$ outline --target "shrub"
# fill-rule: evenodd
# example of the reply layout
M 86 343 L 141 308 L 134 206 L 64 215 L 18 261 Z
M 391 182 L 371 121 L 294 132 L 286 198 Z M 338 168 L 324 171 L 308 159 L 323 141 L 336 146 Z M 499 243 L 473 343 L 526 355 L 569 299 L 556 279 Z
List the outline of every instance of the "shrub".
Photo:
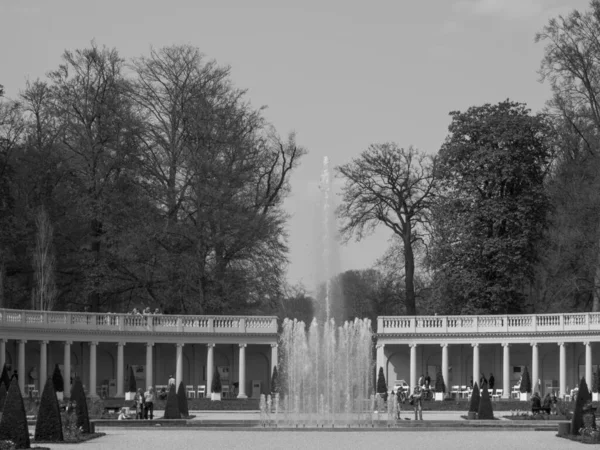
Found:
M 52 380 L 49 377 L 45 384 L 42 395 L 35 428 L 35 441 L 45 441 L 56 442 L 64 440 L 62 429 L 62 424 L 59 406 Z
M 591 396 L 589 392 L 587 384 L 584 377 L 582 377 L 579 385 L 579 389 L 576 398 L 576 402 L 573 414 L 571 421 L 571 434 L 577 435 L 579 431 L 583 426 L 583 410 L 585 405 L 591 400 Z
M 437 392 L 441 392 L 445 393 L 446 392 L 446 388 L 445 383 L 441 370 L 437 372 L 435 384 L 435 391 Z
M 133 369 L 133 368 L 130 364 L 129 369 L 129 381 L 128 385 L 129 387 L 129 391 L 127 392 L 137 392 L 137 386 L 135 376 Z
M 73 385 L 71 389 L 71 396 L 70 398 L 71 402 L 75 402 L 75 407 L 77 420 L 76 425 L 81 428 L 82 433 L 87 434 L 91 433 L 90 432 L 89 413 L 88 414 L 87 402 L 85 394 L 82 383 L 79 377 L 76 377 Z
M 81 428 L 77 424 L 77 415 L 71 411 L 66 413 L 66 411 L 61 413 L 61 418 L 63 426 L 63 430 L 64 440 L 68 442 L 79 442 L 83 439 L 81 436 L 82 432 Z
M 3 382 L 0 382 L 0 412 L 4 411 L 3 410 L 3 406 L 6 399 L 7 394 L 7 390 Z
M 7 392 L 10 386 L 10 377 L 9 377 L 7 368 L 5 363 L 5 365 L 3 367 L 1 376 L 0 377 L 0 381 L 5 387 L 5 388 Z
M 520 392 L 523 393 L 531 393 L 532 391 L 532 385 L 530 376 L 528 371 L 527 366 L 525 366 L 521 381 L 520 388 Z
M 14 442 L 13 442 L 9 440 L 0 440 L 0 450 L 15 450 L 16 447 L 15 446 Z
M 55 392 L 63 392 L 64 390 L 64 381 L 59 367 L 56 363 L 53 373 L 52 378 L 52 380 L 54 387 Z
M 271 383 L 271 394 L 275 394 L 279 393 L 280 388 L 279 383 L 279 376 L 277 368 L 277 366 L 274 366 L 273 369 Z
M 175 389 L 175 385 L 169 385 L 169 392 L 167 397 L 167 401 L 165 406 L 164 419 L 181 419 L 181 414 L 179 408 L 179 404 L 177 395 Z
M 2 417 L 0 420 L 0 440 L 9 440 L 15 443 L 15 448 L 19 449 L 26 448 L 30 448 L 30 441 L 26 415 L 22 397 L 16 378 L 11 383 L 5 402 Z
M 488 390 L 488 385 L 486 381 L 484 381 L 482 387 L 482 394 L 479 402 L 478 413 L 478 419 L 483 420 L 491 420 L 494 418 L 493 409 L 490 396 Z
M 474 384 L 472 393 L 470 401 L 469 412 L 478 412 L 479 410 L 480 396 L 480 390 L 476 381 Z
M 388 393 L 387 392 L 387 387 L 383 369 L 383 367 L 380 367 L 378 374 L 377 385 L 377 393 L 382 394 Z
M 215 370 L 212 381 L 211 386 L 211 392 L 214 393 L 220 393 L 222 390 L 222 386 L 220 376 L 218 370 Z
M 187 395 L 183 381 L 181 381 L 178 388 L 177 392 L 178 402 L 179 411 L 182 416 L 187 418 L 189 415 L 188 403 L 187 399 Z

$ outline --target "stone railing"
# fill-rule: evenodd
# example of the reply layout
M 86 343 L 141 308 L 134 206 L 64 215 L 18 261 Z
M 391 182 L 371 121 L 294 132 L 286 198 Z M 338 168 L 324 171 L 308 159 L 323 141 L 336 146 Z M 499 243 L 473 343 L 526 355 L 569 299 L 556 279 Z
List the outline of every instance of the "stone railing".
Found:
M 205 316 L 183 315 L 138 315 L 115 313 L 87 313 L 0 309 L 0 329 L 17 328 L 39 329 L 64 329 L 70 331 L 81 330 L 138 332 L 142 331 L 168 333 L 205 333 L 274 334 L 278 332 L 277 318 L 272 316 Z
M 507 333 L 573 331 L 600 331 L 600 313 L 572 313 L 568 314 L 509 315 L 455 316 L 388 316 L 378 317 L 378 334 L 414 333 L 419 334 L 444 333 L 484 333 L 488 332 L 499 333 Z

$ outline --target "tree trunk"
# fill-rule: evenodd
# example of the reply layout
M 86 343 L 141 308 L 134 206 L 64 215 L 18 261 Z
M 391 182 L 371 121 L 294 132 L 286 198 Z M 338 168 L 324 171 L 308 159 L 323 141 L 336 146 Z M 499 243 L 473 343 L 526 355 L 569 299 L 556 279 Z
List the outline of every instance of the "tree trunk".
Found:
M 5 279 L 6 267 L 4 263 L 4 261 L 0 256 L 0 308 L 4 308 L 5 306 L 4 283 Z
M 600 250 L 597 253 L 597 259 L 594 276 L 593 302 L 592 303 L 592 312 L 600 312 Z
M 411 238 L 411 229 L 408 219 L 405 231 L 403 236 L 405 265 L 405 287 L 406 285 L 405 301 L 406 315 L 412 316 L 416 315 L 416 307 L 414 285 L 414 278 L 415 266 Z

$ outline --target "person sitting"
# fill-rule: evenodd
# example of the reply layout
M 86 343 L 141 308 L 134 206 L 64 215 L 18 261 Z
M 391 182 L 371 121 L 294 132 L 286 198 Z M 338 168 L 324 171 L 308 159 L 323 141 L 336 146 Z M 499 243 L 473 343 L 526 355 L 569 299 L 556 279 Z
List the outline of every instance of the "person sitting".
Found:
M 132 418 L 127 414 L 127 410 L 124 406 L 120 411 L 118 418 L 118 420 L 127 420 Z
M 532 397 L 531 399 L 532 405 L 532 413 L 535 414 L 539 413 L 541 410 L 541 400 L 538 392 L 535 392 Z

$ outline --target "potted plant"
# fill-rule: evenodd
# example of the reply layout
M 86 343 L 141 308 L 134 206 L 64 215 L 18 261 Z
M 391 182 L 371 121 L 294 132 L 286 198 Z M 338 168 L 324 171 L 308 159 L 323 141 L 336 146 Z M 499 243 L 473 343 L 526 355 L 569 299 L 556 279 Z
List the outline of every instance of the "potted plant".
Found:
M 58 364 L 56 364 L 53 373 L 52 377 L 52 381 L 56 395 L 57 399 L 62 402 L 64 394 L 64 381 Z
M 211 400 L 215 401 L 219 401 L 221 400 L 221 396 L 222 386 L 220 376 L 218 370 L 215 370 L 212 381 L 211 386 Z
M 436 401 L 443 401 L 446 390 L 443 374 L 442 375 L 441 371 L 438 371 L 436 376 L 435 387 L 435 392 L 434 396 Z
M 522 379 L 520 385 L 520 401 L 527 401 L 529 398 L 529 393 L 530 395 L 532 390 L 531 379 L 527 367 L 525 366 L 522 376 Z
M 594 372 L 592 380 L 592 401 L 599 401 L 599 391 L 598 393 L 600 386 L 600 370 L 598 370 Z
M 129 369 L 129 375 L 128 392 L 125 393 L 125 400 L 134 400 L 136 392 L 137 392 L 137 386 L 133 369 L 133 368 L 130 364 Z

